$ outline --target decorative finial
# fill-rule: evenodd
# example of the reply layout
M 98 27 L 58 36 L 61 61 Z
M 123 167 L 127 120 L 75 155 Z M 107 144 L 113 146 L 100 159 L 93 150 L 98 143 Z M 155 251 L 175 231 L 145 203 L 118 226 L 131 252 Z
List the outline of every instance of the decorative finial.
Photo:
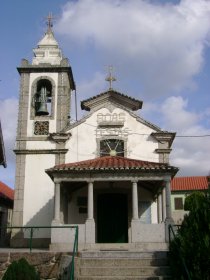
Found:
M 112 74 L 113 70 L 113 66 L 109 66 L 109 73 L 106 79 L 105 80 L 109 82 L 109 90 L 112 90 L 112 82 L 115 81 L 116 81 L 116 79 Z
M 53 22 L 54 16 L 53 18 L 51 11 L 47 17 L 46 16 L 47 22 L 46 20 L 47 28 L 47 32 L 50 32 L 48 33 L 52 32 Z

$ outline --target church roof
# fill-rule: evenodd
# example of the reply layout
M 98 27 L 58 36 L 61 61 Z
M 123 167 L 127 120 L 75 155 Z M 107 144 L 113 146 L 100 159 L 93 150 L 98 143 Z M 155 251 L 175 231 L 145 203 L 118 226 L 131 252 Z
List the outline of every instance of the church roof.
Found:
M 109 89 L 109 90 L 98 95 L 92 97 L 83 101 L 81 101 L 81 108 L 84 110 L 89 111 L 94 108 L 97 107 L 106 102 L 112 102 L 117 103 L 126 107 L 130 109 L 131 110 L 135 111 L 142 108 L 143 101 L 138 100 L 123 94 L 112 89 Z
M 178 168 L 169 165 L 164 163 L 151 162 L 139 160 L 116 156 L 106 156 L 104 157 L 100 157 L 93 159 L 77 162 L 58 165 L 50 169 L 46 170 L 47 173 L 50 173 L 54 171 L 91 171 L 93 170 L 98 171 L 107 170 L 111 171 L 118 170 L 131 170 L 154 171 L 166 171 L 173 172 L 173 173 L 178 171 Z
M 0 181 L 0 196 L 2 196 L 11 200 L 14 200 L 14 190 L 7 186 L 7 185 Z
M 189 177 L 179 177 L 173 178 L 171 186 L 171 190 L 174 191 L 188 191 L 203 190 L 207 190 L 210 181 L 210 177 L 208 176 L 193 176 Z

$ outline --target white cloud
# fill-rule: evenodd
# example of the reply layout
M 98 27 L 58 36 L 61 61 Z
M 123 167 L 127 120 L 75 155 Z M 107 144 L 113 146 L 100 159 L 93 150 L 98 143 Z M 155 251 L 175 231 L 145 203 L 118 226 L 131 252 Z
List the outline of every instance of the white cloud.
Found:
M 177 132 L 177 136 L 174 142 L 172 155 L 171 156 L 171 163 L 176 166 L 180 167 L 179 175 L 195 175 L 208 175 L 210 171 L 210 147 L 209 143 L 210 137 L 194 137 L 197 136 L 201 136 L 210 135 L 210 129 L 205 128 L 202 124 L 202 119 L 206 116 L 200 112 L 190 112 L 188 105 L 188 101 L 179 96 L 177 97 L 171 97 L 165 100 L 163 104 L 160 108 L 160 113 L 162 114 L 163 122 L 164 127 Z M 181 135 L 190 136 L 182 138 Z
M 0 114 L 1 119 L 2 129 L 5 148 L 6 154 L 6 159 L 8 167 L 6 168 L 10 168 L 13 164 L 14 166 L 14 160 L 15 156 L 13 151 L 15 143 L 16 130 L 17 124 L 17 122 L 18 100 L 14 98 L 8 98 L 10 99 L 0 100 L 0 110 L 1 116 Z M 14 178 L 14 174 L 12 174 L 13 176 Z
M 187 107 L 188 103 L 188 101 L 179 96 L 176 97 L 172 96 L 165 100 L 165 101 L 161 107 L 161 111 L 163 115 L 166 125 L 172 129 L 172 130 L 177 131 L 177 130 L 181 133 L 189 132 L 195 124 L 199 119 L 199 115 L 195 113 L 191 112 L 189 112 Z
M 147 95 L 158 95 L 173 91 L 179 91 L 185 87 L 194 87 L 192 80 L 193 76 L 199 73 L 203 64 L 203 54 L 206 43 L 209 39 L 210 21 L 210 1 L 200 0 L 183 0 L 177 5 L 169 4 L 165 5 L 161 4 L 154 4 L 145 0 L 80 0 L 78 1 L 70 1 L 64 6 L 62 16 L 56 27 L 57 31 L 69 38 L 69 41 L 80 46 L 90 48 L 97 51 L 101 61 L 111 61 L 116 65 L 123 69 L 122 71 L 127 77 L 127 79 L 135 79 L 139 84 L 143 85 L 144 91 Z

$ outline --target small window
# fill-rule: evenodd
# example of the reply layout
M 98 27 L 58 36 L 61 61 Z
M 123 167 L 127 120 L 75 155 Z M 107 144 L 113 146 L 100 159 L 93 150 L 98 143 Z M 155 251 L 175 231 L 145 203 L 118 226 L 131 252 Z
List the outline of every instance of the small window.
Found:
M 106 156 L 119 156 L 124 157 L 124 141 L 119 139 L 105 139 L 100 141 L 100 155 L 101 157 Z
M 178 197 L 174 198 L 175 211 L 176 210 L 183 210 L 184 207 L 183 202 L 183 198 L 181 197 Z

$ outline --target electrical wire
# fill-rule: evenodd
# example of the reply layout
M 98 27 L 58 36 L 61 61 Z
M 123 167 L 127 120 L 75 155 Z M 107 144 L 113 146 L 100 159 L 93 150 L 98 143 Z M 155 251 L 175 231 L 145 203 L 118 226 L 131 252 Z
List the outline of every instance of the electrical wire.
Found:
M 175 138 L 201 138 L 210 137 L 210 134 L 206 134 L 202 135 L 176 135 Z M 151 134 L 142 133 L 132 132 L 128 132 L 128 135 L 135 135 L 146 136 L 150 136 Z M 95 127 L 93 128 L 98 128 L 98 126 L 85 122 L 82 124 L 84 124 L 88 126 Z

